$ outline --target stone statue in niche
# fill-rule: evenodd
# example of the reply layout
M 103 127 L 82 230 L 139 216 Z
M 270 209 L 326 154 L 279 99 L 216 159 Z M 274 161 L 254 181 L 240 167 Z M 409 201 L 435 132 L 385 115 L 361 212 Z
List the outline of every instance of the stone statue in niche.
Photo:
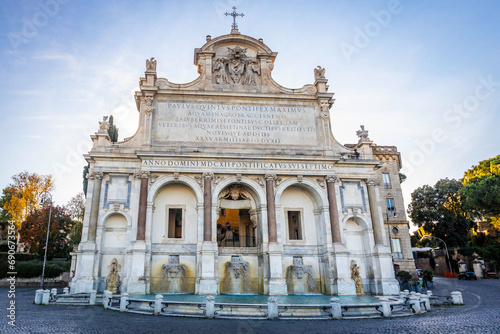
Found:
M 363 295 L 365 294 L 363 285 L 361 277 L 359 271 L 359 267 L 353 259 L 351 262 L 351 279 L 354 280 L 357 295 Z
M 156 72 L 156 67 L 157 61 L 153 58 L 155 57 L 152 57 L 148 60 L 147 58 L 146 63 L 146 71 L 149 72 Z
M 357 142 L 370 141 L 370 139 L 368 137 L 368 130 L 365 130 L 365 129 L 364 125 L 360 125 L 361 129 L 356 132 L 356 134 L 359 138 L 359 141 Z
M 216 75 L 216 80 L 217 84 L 228 84 L 229 82 L 226 69 L 227 64 L 227 60 L 223 58 L 219 58 L 215 61 L 214 68 L 214 72 L 217 71 L 219 72 Z
M 314 69 L 314 73 L 315 79 L 321 78 L 324 79 L 325 77 L 325 69 L 320 66 L 316 66 L 318 67 Z
M 119 272 L 121 269 L 121 265 L 119 265 L 117 260 L 118 259 L 114 258 L 113 259 L 108 267 L 109 271 L 108 277 L 106 279 L 106 289 L 110 291 L 115 294 L 119 292 L 120 283 L 121 283 Z

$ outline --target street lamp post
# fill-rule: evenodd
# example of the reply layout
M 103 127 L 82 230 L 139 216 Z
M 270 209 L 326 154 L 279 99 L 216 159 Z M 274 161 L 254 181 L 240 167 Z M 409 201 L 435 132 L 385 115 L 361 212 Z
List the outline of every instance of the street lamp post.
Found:
M 452 274 L 453 274 L 453 269 L 451 265 L 451 261 L 450 260 L 448 251 L 447 246 L 444 240 L 441 239 L 437 237 L 430 235 L 424 235 L 422 238 L 422 239 L 433 238 L 440 240 L 444 244 L 446 252 L 446 257 L 448 261 L 448 265 Z
M 52 198 L 51 194 L 47 191 L 45 191 L 41 193 L 41 197 L 42 197 L 41 201 L 42 205 L 46 200 L 46 197 L 49 201 L 49 215 L 47 232 L 46 237 L 46 242 L 44 256 L 43 266 L 42 270 L 41 283 L 40 285 L 42 290 L 43 288 L 44 290 L 45 267 L 46 268 L 47 255 L 49 236 L 50 231 L 51 215 L 52 202 Z

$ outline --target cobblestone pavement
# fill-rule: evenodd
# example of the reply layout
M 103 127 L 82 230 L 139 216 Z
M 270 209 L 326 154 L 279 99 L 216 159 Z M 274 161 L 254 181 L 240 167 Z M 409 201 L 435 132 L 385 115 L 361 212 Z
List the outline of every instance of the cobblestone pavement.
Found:
M 33 304 L 35 288 L 17 288 L 16 293 L 16 327 L 8 325 L 7 310 L 9 301 L 7 288 L 0 288 L 0 305 L 2 316 L 0 322 L 0 333 L 129 333 L 133 334 L 148 333 L 239 333 L 244 334 L 273 332 L 278 333 L 393 333 L 500 333 L 500 280 L 460 281 L 456 279 L 436 278 L 434 295 L 449 295 L 451 291 L 462 291 L 465 306 L 434 307 L 431 312 L 419 316 L 385 319 L 342 320 L 338 321 L 326 320 L 288 320 L 266 321 L 179 318 L 121 313 L 115 311 L 105 310 L 101 307 L 49 305 L 45 306 Z

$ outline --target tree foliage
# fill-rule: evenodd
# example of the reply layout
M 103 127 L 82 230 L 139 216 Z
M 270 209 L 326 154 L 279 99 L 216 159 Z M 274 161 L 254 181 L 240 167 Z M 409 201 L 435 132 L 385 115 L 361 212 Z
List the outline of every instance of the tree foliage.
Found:
M 88 182 L 87 175 L 89 171 L 90 165 L 89 163 L 88 165 L 84 166 L 82 175 L 83 179 L 83 192 L 86 197 L 87 194 Z
M 461 192 L 466 200 L 466 208 L 470 211 L 477 217 L 490 221 L 495 228 L 500 229 L 500 154 L 494 158 L 482 161 L 477 165 L 466 171 L 462 180 L 463 186 Z
M 407 178 L 408 177 L 404 174 L 400 172 L 399 175 L 399 179 L 400 183 L 403 183 Z
M 466 245 L 468 241 L 468 235 L 470 231 L 474 226 L 474 222 L 469 217 L 464 208 L 464 204 L 459 192 L 462 186 L 460 182 L 456 180 L 446 178 L 438 181 L 433 187 L 426 185 L 415 190 L 412 194 L 412 199 L 408 209 L 408 213 L 414 223 L 423 228 L 425 232 L 442 239 L 446 242 L 449 247 Z
M 70 200 L 64 207 L 66 211 L 70 216 L 73 220 L 75 220 L 79 222 L 83 222 L 84 215 L 85 211 L 85 198 L 83 193 L 78 193 L 78 194 L 71 198 Z
M 109 122 L 108 134 L 110 138 L 111 142 L 117 142 L 118 140 L 118 129 L 114 123 L 114 119 L 112 115 L 108 117 L 110 118 L 109 119 L 108 124 Z
M 39 175 L 35 173 L 30 173 L 26 171 L 15 175 L 12 178 L 13 182 L 3 189 L 2 207 L 7 213 L 17 228 L 19 228 L 26 217 L 40 207 L 40 194 L 44 191 L 50 191 L 54 190 L 54 183 L 52 175 Z
M 58 206 L 52 207 L 48 249 L 47 251 L 49 259 L 53 257 L 68 257 L 73 245 L 71 243 L 68 236 L 73 229 L 76 223 L 71 219 L 70 215 L 65 212 L 64 208 Z M 44 250 L 45 246 L 50 207 L 47 206 L 40 209 L 36 209 L 27 217 L 19 231 L 20 241 L 29 245 L 30 252 L 36 254 L 41 258 L 44 254 Z

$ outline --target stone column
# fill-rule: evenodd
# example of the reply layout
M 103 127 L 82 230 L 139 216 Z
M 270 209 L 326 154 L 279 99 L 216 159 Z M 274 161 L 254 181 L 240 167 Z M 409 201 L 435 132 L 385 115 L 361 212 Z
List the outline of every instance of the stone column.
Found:
M 137 240 L 145 241 L 145 231 L 147 208 L 148 182 L 149 176 L 149 172 L 142 171 L 135 174 L 135 177 L 141 180 L 140 190 L 139 205 L 138 215 L 137 232 Z
M 88 234 L 88 242 L 95 242 L 96 238 L 96 234 L 98 215 L 100 203 L 100 197 L 101 185 L 103 176 L 103 172 L 94 172 L 89 174 L 88 179 L 94 181 L 92 196 L 91 209 L 89 225 Z
M 334 243 L 341 243 L 341 239 L 339 219 L 338 214 L 336 197 L 335 190 L 335 182 L 339 179 L 334 175 L 327 175 L 326 178 L 327 190 L 329 203 L 330 225 L 331 225 L 332 241 Z
M 204 200 L 204 241 L 212 241 L 212 200 L 212 180 L 214 176 L 214 173 L 205 172 L 203 175 Z
M 266 184 L 266 190 L 267 206 L 268 228 L 269 242 L 277 242 L 276 218 L 275 205 L 274 184 L 276 175 L 270 174 L 265 174 Z
M 365 183 L 367 183 L 369 202 L 370 209 L 371 213 L 371 217 L 373 225 L 373 232 L 376 245 L 383 245 L 383 222 L 380 221 L 380 217 L 378 213 L 378 206 L 376 198 L 376 191 L 375 187 L 377 183 L 375 179 L 370 179 Z

